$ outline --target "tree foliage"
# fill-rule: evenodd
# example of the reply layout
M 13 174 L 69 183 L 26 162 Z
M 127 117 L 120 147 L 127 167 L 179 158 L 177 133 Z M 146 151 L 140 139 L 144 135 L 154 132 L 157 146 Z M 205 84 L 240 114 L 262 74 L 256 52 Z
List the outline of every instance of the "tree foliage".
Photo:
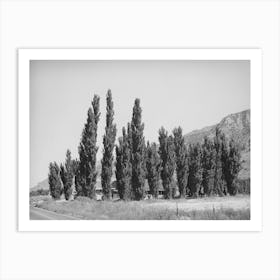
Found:
M 224 159 L 224 178 L 226 182 L 227 186 L 227 189 L 230 195 L 235 195 L 237 192 L 237 183 L 236 185 L 237 176 L 240 170 L 241 166 L 240 156 L 240 152 L 235 142 L 234 142 L 232 138 L 229 143 L 229 147 L 227 151 L 227 155 Z
M 44 196 L 49 194 L 49 189 L 45 189 L 41 188 L 42 189 L 35 190 L 31 190 L 29 194 L 31 196 Z
M 103 152 L 102 166 L 101 177 L 101 181 L 104 197 L 107 199 L 111 199 L 112 196 L 111 191 L 111 180 L 113 172 L 112 168 L 113 160 L 113 151 L 115 143 L 116 133 L 116 126 L 113 122 L 114 118 L 114 111 L 113 106 L 112 95 L 110 90 L 108 90 L 107 94 L 106 121 L 105 134 L 103 138 L 103 147 L 104 145 Z
M 134 104 L 131 125 L 131 151 L 132 173 L 132 186 L 133 198 L 136 200 L 141 200 L 144 196 L 145 173 L 145 141 L 143 133 L 144 129 L 144 125 L 142 122 L 142 110 L 140 106 L 140 99 L 136 99 Z
M 96 156 L 98 149 L 96 144 L 97 140 L 97 132 L 98 124 L 100 116 L 99 107 L 99 96 L 95 95 L 92 102 L 92 107 L 88 111 L 87 120 L 84 127 L 81 140 L 79 147 L 79 158 L 80 156 L 79 164 L 78 179 L 77 177 L 78 185 L 78 194 L 86 196 L 92 198 L 94 197 L 96 180 L 97 179 L 96 162 Z
M 187 185 L 188 181 L 188 161 L 187 146 L 186 146 L 182 132 L 182 128 L 178 127 L 173 130 L 174 140 L 176 159 L 176 168 L 177 182 L 180 194 L 180 197 L 183 198 L 186 196 Z
M 201 193 L 202 191 L 201 186 L 202 188 L 202 176 L 203 172 L 202 165 L 202 152 L 201 145 L 199 143 L 195 144 L 189 145 L 189 177 L 188 184 L 190 192 L 190 195 L 194 197 L 198 197 Z
M 128 200 L 140 200 L 144 198 L 145 192 L 145 180 L 148 180 L 150 190 L 154 197 L 158 197 L 160 178 L 164 188 L 165 198 L 169 199 L 174 197 L 174 190 L 178 188 L 181 197 L 191 196 L 196 197 L 200 195 L 235 195 L 238 191 L 238 184 L 242 185 L 238 179 L 238 174 L 241 168 L 240 149 L 232 139 L 227 139 L 217 126 L 214 139 L 205 137 L 203 143 L 192 144 L 187 146 L 184 140 L 183 132 L 181 127 L 176 127 L 173 131 L 173 137 L 162 127 L 159 131 L 159 146 L 155 143 L 145 143 L 144 132 L 144 124 L 142 120 L 142 110 L 139 99 L 135 99 L 132 115 L 132 119 L 122 131 L 122 135 L 115 146 L 117 128 L 114 122 L 114 106 L 111 91 L 108 89 L 106 100 L 106 125 L 103 140 L 103 150 L 101 180 L 103 194 L 106 199 L 112 199 L 111 182 L 113 172 L 114 150 L 116 146 L 116 160 L 115 165 L 116 185 L 121 199 Z M 78 195 L 93 198 L 95 194 L 95 187 L 98 174 L 96 168 L 98 147 L 97 146 L 97 132 L 100 115 L 99 105 L 100 101 L 99 96 L 95 95 L 88 110 L 86 122 L 84 126 L 78 150 L 80 159 L 71 160 L 71 152 L 67 150 L 65 163 L 59 166 L 56 162 L 50 163 L 48 179 L 52 197 L 58 200 L 62 191 L 62 183 L 66 199 L 70 198 L 73 181 Z M 242 189 L 249 191 L 250 182 L 246 182 Z M 175 173 L 178 185 L 174 184 Z
M 115 170 L 116 178 L 116 183 L 118 192 L 121 199 L 126 200 L 130 200 L 132 196 L 131 182 L 132 178 L 132 174 L 131 153 L 131 148 L 129 131 L 130 131 L 129 124 L 128 127 L 128 134 L 126 131 L 124 127 L 123 126 L 122 133 L 122 137 L 119 138 L 119 145 L 116 146 L 116 172 Z
M 159 131 L 159 152 L 162 162 L 162 167 L 161 176 L 165 194 L 165 198 L 169 199 L 173 197 L 173 177 L 176 165 L 176 162 L 175 149 L 173 137 L 170 134 L 168 137 L 168 132 L 162 127 Z
M 59 199 L 61 195 L 62 185 L 60 175 L 60 170 L 59 165 L 55 162 L 49 164 L 49 171 L 48 178 L 50 193 L 53 199 Z
M 150 191 L 153 196 L 153 197 L 158 198 L 159 188 L 160 177 L 161 167 L 161 159 L 158 153 L 156 143 L 149 144 L 149 141 L 147 144 L 146 163 L 147 177 L 150 190 Z
M 71 158 L 71 153 L 69 149 L 68 149 L 66 153 L 66 157 L 64 166 L 62 163 L 60 166 L 60 175 L 63 185 L 63 189 L 65 197 L 65 198 L 67 201 L 70 197 L 72 193 L 72 189 L 74 174 L 74 170 L 73 161 Z
M 203 193 L 209 196 L 213 193 L 214 187 L 215 170 L 216 156 L 216 152 L 214 144 L 213 140 L 212 142 L 208 137 L 205 137 L 204 140 L 202 147 L 202 167 L 203 169 L 202 178 Z
M 222 160 L 224 148 L 224 137 L 219 128 L 216 128 L 214 141 L 215 153 L 216 154 L 215 161 L 215 169 L 214 184 L 214 188 L 213 193 L 217 195 L 222 196 L 225 194 L 225 185 L 223 171 L 223 162 Z
M 83 196 L 82 180 L 82 176 L 80 170 L 80 163 L 79 159 L 75 159 L 73 162 L 74 175 L 75 189 L 77 193 L 77 196 Z

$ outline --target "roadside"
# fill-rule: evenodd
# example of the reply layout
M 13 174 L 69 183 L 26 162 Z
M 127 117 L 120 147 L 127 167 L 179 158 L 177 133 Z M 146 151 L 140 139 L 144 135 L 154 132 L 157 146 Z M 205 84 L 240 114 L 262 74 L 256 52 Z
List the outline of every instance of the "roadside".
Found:
M 60 214 L 54 212 L 39 208 L 30 206 L 30 220 L 75 220 L 79 218 L 77 218 L 72 216 Z
M 187 199 L 169 200 L 171 201 L 161 200 L 157 200 L 149 206 L 155 207 L 173 209 L 178 206 L 181 210 L 187 210 L 191 211 L 196 210 L 212 210 L 213 208 L 217 209 L 226 208 L 230 208 L 235 210 L 244 209 L 250 209 L 250 196 L 246 195 L 235 195 L 237 196 L 214 197 L 209 197 L 192 199 L 192 198 Z
M 190 219 L 213 220 L 217 219 L 224 220 L 230 219 L 233 220 L 246 220 L 250 219 L 250 195 L 239 195 L 234 197 L 217 197 L 190 199 L 155 200 L 133 201 L 98 201 L 83 197 L 79 197 L 73 201 L 59 200 L 54 200 L 50 198 L 41 199 L 42 197 L 38 198 L 37 202 L 33 201 L 31 205 L 32 215 L 31 219 L 57 219 L 62 220 L 74 218 L 79 219 L 104 220 L 161 220 Z M 38 210 L 34 215 L 34 213 L 39 207 L 50 211 L 47 213 L 54 213 L 55 216 L 49 214 L 37 217 Z

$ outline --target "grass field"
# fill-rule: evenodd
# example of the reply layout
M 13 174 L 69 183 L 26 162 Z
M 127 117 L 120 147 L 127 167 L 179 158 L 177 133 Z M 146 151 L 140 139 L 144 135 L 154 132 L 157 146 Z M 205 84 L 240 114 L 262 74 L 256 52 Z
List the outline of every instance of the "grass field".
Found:
M 38 207 L 52 211 L 57 213 L 70 215 L 81 219 L 104 220 L 176 220 L 180 219 L 185 220 L 250 220 L 250 196 L 246 195 L 238 195 L 234 197 L 218 197 L 190 199 L 156 200 L 134 201 L 127 202 L 121 201 L 96 201 L 83 197 L 79 197 L 73 201 L 55 201 L 46 197 L 42 197 L 33 198 L 33 203 Z

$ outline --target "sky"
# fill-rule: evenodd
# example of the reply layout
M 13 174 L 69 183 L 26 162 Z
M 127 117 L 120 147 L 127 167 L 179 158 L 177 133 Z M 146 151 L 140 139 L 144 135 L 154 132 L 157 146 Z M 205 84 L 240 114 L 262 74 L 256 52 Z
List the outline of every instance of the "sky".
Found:
M 171 133 L 174 127 L 181 126 L 184 133 L 218 123 L 226 115 L 239 112 L 250 108 L 250 62 L 245 60 L 241 61 L 192 61 L 188 60 L 168 61 L 47 61 L 42 61 L 30 61 L 30 187 L 47 178 L 49 162 L 64 162 L 66 150 L 70 149 L 74 158 L 78 157 L 78 147 L 81 137 L 82 130 L 87 116 L 87 111 L 95 94 L 100 95 L 100 106 L 101 116 L 98 128 L 98 159 L 102 158 L 102 138 L 105 130 L 106 112 L 106 95 L 109 88 L 112 92 L 117 130 L 117 137 L 121 136 L 121 130 L 131 119 L 133 106 L 135 98 L 139 98 L 142 109 L 142 119 L 145 125 L 144 133 L 146 141 L 158 141 L 158 130 L 162 126 Z

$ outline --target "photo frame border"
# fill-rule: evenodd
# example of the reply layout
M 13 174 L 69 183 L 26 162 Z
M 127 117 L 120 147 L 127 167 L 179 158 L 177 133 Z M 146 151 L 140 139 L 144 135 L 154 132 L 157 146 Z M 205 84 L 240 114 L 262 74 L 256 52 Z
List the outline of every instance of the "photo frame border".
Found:
M 121 231 L 262 231 L 262 225 L 262 106 L 262 53 L 261 49 L 184 49 L 180 48 L 178 49 L 18 49 L 18 95 L 19 99 L 18 124 L 18 218 L 18 231 Z M 29 220 L 29 181 L 30 167 L 26 162 L 30 163 L 30 123 L 29 98 L 30 64 L 30 60 L 250 60 L 250 68 L 251 132 L 251 187 L 251 220 L 245 220 L 157 220 L 148 221 L 144 220 L 135 221 L 119 220 L 51 220 L 47 221 L 41 220 Z

